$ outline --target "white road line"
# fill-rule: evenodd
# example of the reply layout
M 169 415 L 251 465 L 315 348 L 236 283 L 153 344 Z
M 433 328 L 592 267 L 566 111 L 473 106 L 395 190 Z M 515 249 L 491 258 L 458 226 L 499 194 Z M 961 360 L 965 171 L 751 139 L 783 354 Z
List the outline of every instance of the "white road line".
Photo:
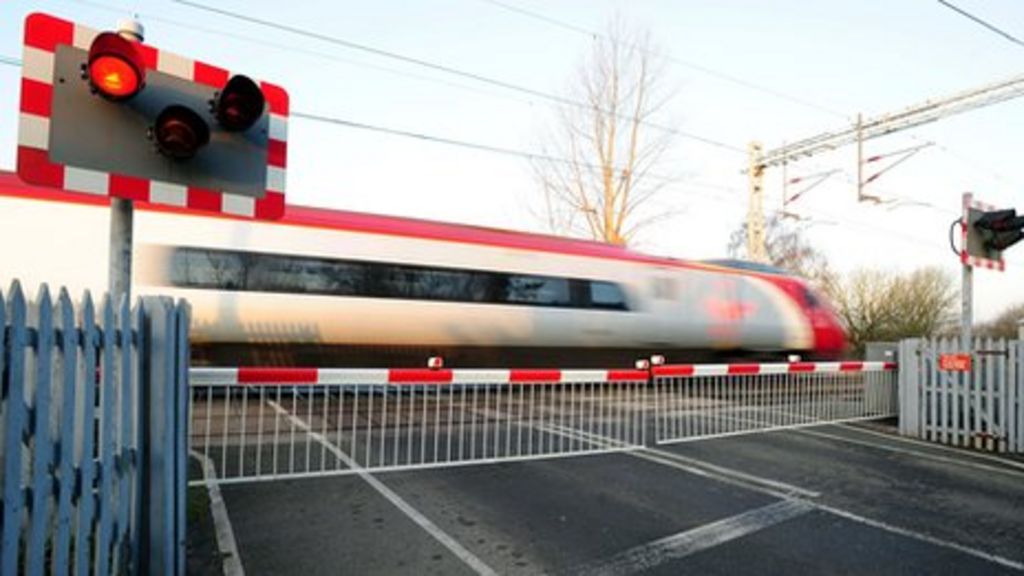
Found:
M 698 459 L 663 450 L 647 448 L 642 452 L 670 460 L 675 461 L 712 472 L 724 477 L 729 477 L 749 483 L 765 486 L 778 491 L 787 496 L 799 496 L 807 498 L 820 498 L 821 493 L 790 484 L 764 477 L 754 475 L 730 468 L 714 464 Z
M 222 568 L 224 576 L 244 576 L 244 570 L 238 550 L 231 523 L 217 482 L 210 479 L 216 479 L 216 470 L 212 460 L 202 453 L 189 449 L 190 455 L 202 462 L 204 479 L 209 494 L 211 513 L 214 524 L 216 542 L 222 558 Z
M 673 560 L 677 560 L 740 538 L 805 514 L 815 509 L 811 503 L 797 499 L 791 499 L 778 502 L 629 549 L 602 562 L 586 566 L 574 572 L 578 574 L 613 576 L 636 573 L 652 569 Z
M 829 439 L 869 447 L 918 458 L 931 460 L 985 471 L 1002 473 L 1019 478 L 1024 478 L 1023 472 L 996 466 L 933 454 L 921 451 L 906 449 L 880 443 L 821 432 L 808 430 L 794 431 L 799 434 Z
M 814 503 L 815 507 L 820 510 L 837 516 L 906 537 L 963 553 L 1019 571 L 1024 571 L 1024 563 L 1006 558 L 945 540 L 861 516 L 848 511 L 825 505 Z
M 960 448 L 919 439 L 889 434 L 866 428 L 847 424 L 838 424 L 837 427 L 867 434 L 911 445 L 952 453 L 968 459 L 989 461 L 1004 466 L 1024 470 L 1024 463 L 990 454 L 970 451 L 965 448 Z
M 622 450 L 626 454 L 655 463 L 675 468 L 695 475 L 752 489 L 777 497 L 784 498 L 799 496 L 807 498 L 817 498 L 822 494 L 804 488 L 713 464 L 693 458 L 683 456 L 675 453 L 651 448 L 632 447 Z M 599 436 L 585 432 L 559 426 L 546 426 L 541 429 L 550 433 L 555 433 L 605 446 L 614 446 L 618 442 L 608 439 L 603 439 Z
M 360 466 L 344 452 L 320 434 L 313 431 L 307 423 L 293 415 L 274 401 L 267 401 L 269 405 L 322 445 L 345 464 L 354 470 L 356 474 L 441 544 L 479 575 L 484 576 L 497 576 L 497 572 L 458 542 L 379 480 Z

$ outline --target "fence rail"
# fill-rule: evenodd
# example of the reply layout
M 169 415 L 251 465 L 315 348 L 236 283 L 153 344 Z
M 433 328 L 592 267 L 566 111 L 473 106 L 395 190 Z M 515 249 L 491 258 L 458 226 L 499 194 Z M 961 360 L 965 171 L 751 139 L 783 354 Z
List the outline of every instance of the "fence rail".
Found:
M 3 523 L 0 527 L 0 574 L 120 574 L 146 572 L 184 573 L 184 526 L 171 511 L 184 510 L 183 471 L 173 460 L 175 447 L 147 446 L 168 438 L 175 424 L 167 421 L 163 430 L 152 429 L 153 415 L 144 411 L 149 393 L 173 398 L 174 390 L 184 385 L 184 378 L 145 380 L 155 367 L 149 360 L 155 351 L 179 367 L 188 323 L 187 306 L 173 306 L 165 299 L 144 299 L 131 308 L 126 298 L 115 304 L 107 295 L 95 302 L 88 292 L 76 308 L 65 289 L 55 299 L 45 284 L 34 301 L 28 300 L 16 281 L 6 295 L 0 291 L 0 373 L 3 377 L 0 398 L 0 449 Z M 148 384 L 163 382 L 161 390 Z
M 896 364 L 880 362 L 848 362 L 844 363 L 813 363 L 662 366 L 654 369 L 655 421 L 655 440 L 661 444 L 817 425 L 825 423 L 882 418 L 896 415 Z
M 221 482 L 342 474 L 544 458 L 633 449 L 644 445 L 644 389 L 647 383 L 646 371 L 446 370 L 380 370 L 242 369 L 192 369 L 191 374 L 191 425 L 189 433 L 192 449 L 212 461 Z
M 978 338 L 970 350 L 965 350 L 955 339 L 907 340 L 900 344 L 901 371 L 900 392 L 901 415 L 900 433 L 950 445 L 999 452 L 1024 452 L 1024 342 Z M 942 370 L 941 357 L 954 354 L 968 354 L 971 358 L 970 368 L 965 371 Z

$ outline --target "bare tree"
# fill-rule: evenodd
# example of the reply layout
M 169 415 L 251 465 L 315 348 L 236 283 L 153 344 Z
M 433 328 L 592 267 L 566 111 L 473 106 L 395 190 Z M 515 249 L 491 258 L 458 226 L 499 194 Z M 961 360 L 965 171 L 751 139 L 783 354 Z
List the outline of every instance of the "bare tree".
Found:
M 643 228 L 667 215 L 644 209 L 671 180 L 651 173 L 671 143 L 670 132 L 650 126 L 651 118 L 664 107 L 668 95 L 659 86 L 665 61 L 655 55 L 648 34 L 629 31 L 620 19 L 615 19 L 608 27 L 607 34 L 594 39 L 591 52 L 582 62 L 552 130 L 543 136 L 544 157 L 536 159 L 533 164 L 535 175 L 544 193 L 547 224 L 554 233 L 580 235 L 624 246 Z
M 937 335 L 949 327 L 955 318 L 956 288 L 948 275 L 938 268 L 923 268 L 905 275 L 901 275 L 875 270 L 858 270 L 828 286 L 828 293 L 839 317 L 846 327 L 851 348 L 860 353 L 868 341 L 892 341 L 910 337 L 925 337 Z
M 1024 320 L 1024 303 L 1018 304 L 1007 308 L 1000 313 L 995 319 L 990 322 L 980 325 L 976 331 L 978 336 L 997 338 L 1017 339 L 1019 323 Z
M 792 226 L 776 214 L 766 221 L 766 245 L 769 261 L 772 265 L 807 279 L 820 288 L 827 290 L 830 284 L 836 282 L 836 275 L 832 270 L 825 255 L 811 244 L 796 226 Z M 731 257 L 738 258 L 746 255 L 747 228 L 744 223 L 731 233 L 727 250 Z

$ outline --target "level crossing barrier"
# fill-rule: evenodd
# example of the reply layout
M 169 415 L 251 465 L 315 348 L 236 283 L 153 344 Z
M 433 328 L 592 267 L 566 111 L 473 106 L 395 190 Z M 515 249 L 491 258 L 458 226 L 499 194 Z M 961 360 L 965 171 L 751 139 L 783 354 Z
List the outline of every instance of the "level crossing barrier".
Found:
M 636 449 L 645 445 L 645 402 L 649 373 L 642 370 L 514 370 L 247 368 L 193 368 L 190 373 L 190 443 L 193 453 L 212 463 L 219 483 L 399 470 L 569 456 Z
M 897 415 L 897 365 L 889 362 L 853 362 L 819 363 L 796 362 L 775 364 L 736 364 L 659 366 L 652 370 L 654 402 L 654 440 L 662 444 L 851 421 L 883 418 Z

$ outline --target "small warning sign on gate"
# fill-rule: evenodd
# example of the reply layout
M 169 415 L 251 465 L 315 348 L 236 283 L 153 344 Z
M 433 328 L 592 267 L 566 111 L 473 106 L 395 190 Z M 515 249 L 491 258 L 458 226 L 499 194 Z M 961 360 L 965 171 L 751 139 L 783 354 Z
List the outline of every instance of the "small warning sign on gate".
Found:
M 960 372 L 967 372 L 971 371 L 972 361 L 971 355 L 967 353 L 956 353 L 954 354 L 941 354 L 939 358 L 939 368 L 941 371 Z

